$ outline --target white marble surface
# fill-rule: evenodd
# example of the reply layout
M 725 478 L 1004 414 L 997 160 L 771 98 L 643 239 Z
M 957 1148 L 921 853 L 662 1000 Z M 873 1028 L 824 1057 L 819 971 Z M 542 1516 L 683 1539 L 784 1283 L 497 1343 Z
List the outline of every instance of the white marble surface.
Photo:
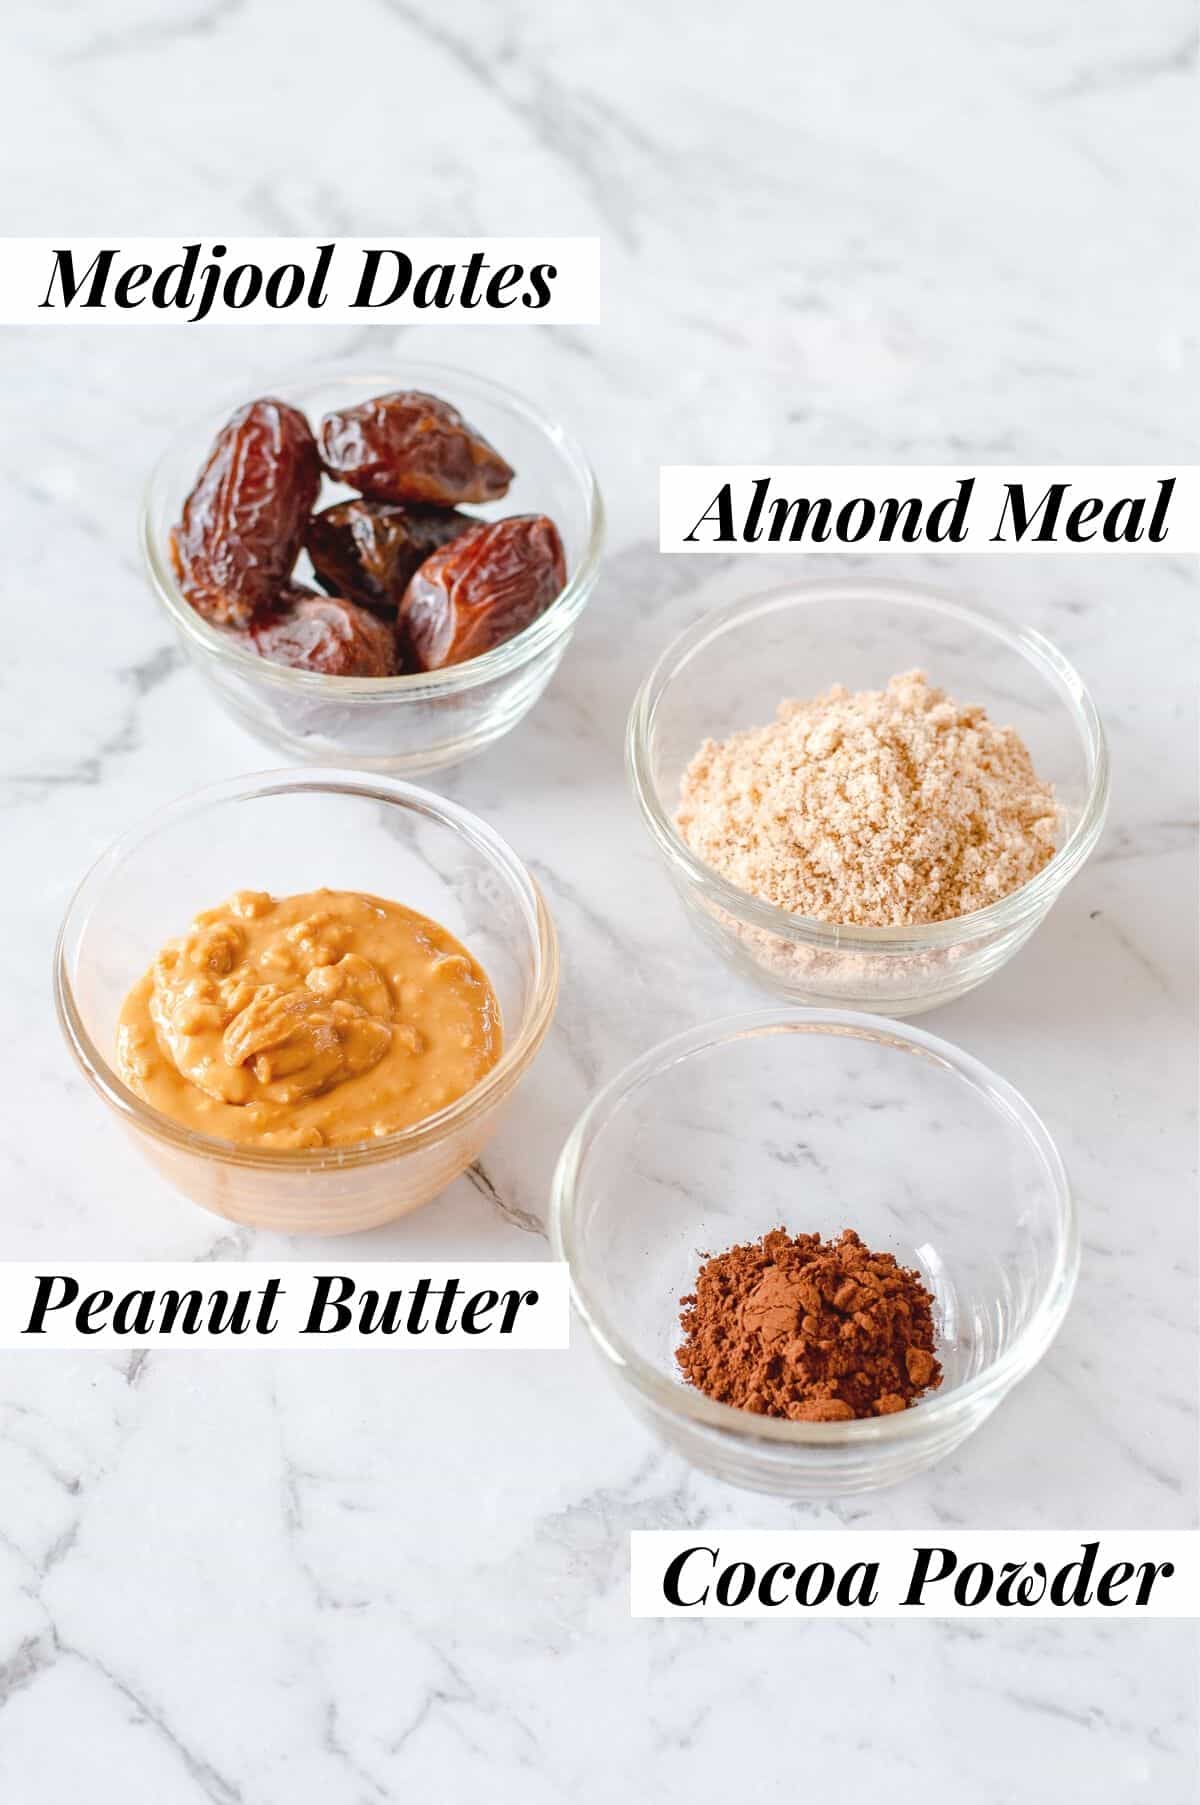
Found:
M 873 5 L 610 8 L 532 0 L 351 0 L 319 12 L 250 0 L 96 0 L 22 11 L 7 23 L 5 232 L 596 231 L 606 239 L 606 317 L 602 327 L 509 333 L 272 328 L 4 334 L 3 509 L 6 631 L 0 733 L 8 867 L 0 941 L 3 1246 L 8 1257 L 296 1257 L 314 1249 L 228 1232 L 162 1187 L 112 1129 L 60 1047 L 47 994 L 52 939 L 70 887 L 110 836 L 191 785 L 268 763 L 185 672 L 140 578 L 132 529 L 141 480 L 179 410 L 309 356 L 397 347 L 493 368 L 567 417 L 591 449 L 611 508 L 611 553 L 571 654 L 534 719 L 444 788 L 490 818 L 536 865 L 558 918 L 566 958 L 561 1016 L 486 1167 L 502 1200 L 537 1216 L 563 1132 L 596 1083 L 661 1034 L 748 996 L 688 934 L 630 811 L 620 765 L 623 716 L 645 662 L 687 618 L 801 565 L 660 559 L 653 548 L 659 461 L 1196 461 L 1190 118 L 1195 27 L 1189 0 Z M 1024 1088 L 1058 1135 L 1083 1201 L 1085 1256 L 1076 1305 L 1044 1365 L 954 1460 L 902 1489 L 817 1512 L 732 1493 L 658 1452 L 626 1413 L 580 1334 L 569 1355 L 4 1357 L 0 1361 L 0 1795 L 8 1805 L 155 1800 L 157 1805 L 362 1805 L 377 1800 L 676 1801 L 886 1794 L 905 1805 L 950 1790 L 975 1805 L 1085 1798 L 1187 1805 L 1196 1787 L 1195 1626 L 645 1625 L 626 1615 L 627 1530 L 654 1525 L 1189 1526 L 1196 1522 L 1195 1019 L 1194 569 L 1166 560 L 940 560 L 927 574 L 1048 631 L 1095 687 L 1116 758 L 1112 822 L 1100 853 L 1018 960 L 980 993 L 926 1020 Z M 361 1255 L 527 1254 L 533 1242 L 466 1180 L 423 1215 L 353 1247 Z

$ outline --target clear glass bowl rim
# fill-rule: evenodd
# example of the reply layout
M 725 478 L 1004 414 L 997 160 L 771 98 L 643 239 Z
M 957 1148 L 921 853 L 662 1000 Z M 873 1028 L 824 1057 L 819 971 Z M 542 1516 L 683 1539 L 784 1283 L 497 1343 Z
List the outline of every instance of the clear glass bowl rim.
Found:
M 552 1020 L 557 1002 L 559 971 L 557 934 L 537 883 L 507 843 L 476 815 L 430 791 L 400 780 L 327 767 L 301 767 L 254 773 L 197 789 L 163 807 L 113 841 L 88 870 L 71 897 L 56 942 L 54 957 L 54 997 L 60 1027 L 83 1074 L 109 1105 L 131 1125 L 181 1149 L 233 1166 L 312 1173 L 379 1163 L 441 1141 L 509 1092 L 531 1062 Z M 505 1040 L 500 1060 L 472 1089 L 440 1111 L 407 1128 L 360 1146 L 319 1150 L 260 1150 L 190 1130 L 146 1103 L 123 1083 L 86 1029 L 73 995 L 67 964 L 67 947 L 93 894 L 127 856 L 172 823 L 217 804 L 312 791 L 354 795 L 384 802 L 398 802 L 454 829 L 486 856 L 489 864 L 527 904 L 535 922 L 533 995 L 515 1035 Z
M 1061 1157 L 1041 1118 L 1015 1088 L 953 1044 L 891 1019 L 858 1012 L 791 1007 L 730 1014 L 676 1035 L 643 1054 L 609 1082 L 584 1111 L 566 1141 L 553 1180 L 549 1228 L 553 1253 L 568 1264 L 572 1301 L 597 1346 L 651 1404 L 673 1418 L 748 1441 L 765 1441 L 801 1449 L 898 1442 L 922 1437 L 977 1405 L 990 1407 L 1034 1367 L 1054 1339 L 1071 1301 L 1079 1266 L 1079 1233 L 1076 1207 Z M 588 1147 L 631 1095 L 656 1076 L 695 1053 L 749 1036 L 789 1032 L 825 1032 L 905 1046 L 966 1081 L 1024 1134 L 1042 1162 L 1059 1211 L 1059 1234 L 1054 1267 L 1037 1310 L 1006 1353 L 976 1376 L 943 1395 L 938 1392 L 901 1413 L 841 1423 L 810 1424 L 760 1416 L 713 1400 L 681 1382 L 668 1381 L 630 1347 L 596 1302 L 582 1273 L 575 1236 L 577 1186 Z
M 350 359 L 331 359 L 272 374 L 259 384 L 258 393 L 267 395 L 341 377 L 379 384 L 380 394 L 398 386 L 472 385 L 498 404 L 513 409 L 562 451 L 580 486 L 586 509 L 587 538 L 577 567 L 553 604 L 521 633 L 481 656 L 436 672 L 365 679 L 298 670 L 260 658 L 206 622 L 185 600 L 178 587 L 165 544 L 160 545 L 154 529 L 155 501 L 169 465 L 184 443 L 205 429 L 212 414 L 246 404 L 246 385 L 216 398 L 203 415 L 178 428 L 155 463 L 143 493 L 137 534 L 151 587 L 177 629 L 206 654 L 262 683 L 347 704 L 357 700 L 424 699 L 460 694 L 512 672 L 536 657 L 573 628 L 594 586 L 604 546 L 606 516 L 596 478 L 577 440 L 535 405 L 506 386 L 466 369 L 416 359 L 388 372 Z
M 668 644 L 637 692 L 627 721 L 626 768 L 639 812 L 661 854 L 693 884 L 744 924 L 802 945 L 867 952 L 916 952 L 956 945 L 1011 928 L 1045 909 L 1088 859 L 1102 831 L 1109 799 L 1110 771 L 1106 737 L 1092 698 L 1072 665 L 1049 640 L 1032 628 L 1011 628 L 987 614 L 953 601 L 940 590 L 916 584 L 845 580 L 792 584 L 744 597 L 706 614 Z M 744 892 L 696 856 L 684 842 L 658 796 L 650 762 L 650 739 L 658 701 L 694 656 L 734 622 L 797 606 L 834 605 L 847 598 L 929 610 L 974 628 L 1022 656 L 1052 683 L 1068 708 L 1085 749 L 1089 767 L 1089 790 L 1076 827 L 1044 868 L 1026 884 L 986 907 L 946 921 L 892 928 L 847 926 L 800 915 Z

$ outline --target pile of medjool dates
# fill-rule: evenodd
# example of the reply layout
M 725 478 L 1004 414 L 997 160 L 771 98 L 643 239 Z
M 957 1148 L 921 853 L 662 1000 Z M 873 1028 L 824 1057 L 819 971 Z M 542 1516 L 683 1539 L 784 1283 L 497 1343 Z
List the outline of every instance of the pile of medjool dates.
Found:
M 330 413 L 321 422 L 318 441 L 301 411 L 275 399 L 259 399 L 240 409 L 221 431 L 171 533 L 171 557 L 184 597 L 203 617 L 272 662 L 332 675 L 375 677 L 438 669 L 468 661 L 515 636 L 550 606 L 566 584 L 565 556 L 557 528 L 544 514 L 483 521 L 460 508 L 503 498 L 515 473 L 495 449 L 444 400 L 418 391 L 402 391 Z M 314 514 L 323 471 L 359 493 Z M 325 595 L 293 582 L 292 571 L 303 546 Z

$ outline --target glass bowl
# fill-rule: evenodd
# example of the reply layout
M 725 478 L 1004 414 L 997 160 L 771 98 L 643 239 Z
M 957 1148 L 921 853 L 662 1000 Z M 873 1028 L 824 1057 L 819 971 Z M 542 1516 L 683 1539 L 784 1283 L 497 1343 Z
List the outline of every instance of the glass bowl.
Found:
M 822 1499 L 890 1485 L 928 1467 L 958 1447 L 1042 1356 L 1062 1321 L 1074 1288 L 1079 1257 L 1076 1215 L 1060 1159 L 1042 1123 L 1016 1091 L 961 1051 L 924 1033 L 866 1015 L 776 1008 L 691 1029 L 641 1057 L 595 1098 L 570 1135 L 556 1172 L 551 1214 L 551 1244 L 569 1266 L 573 1303 L 631 1406 L 665 1442 L 691 1462 L 735 1485 L 796 1499 Z M 701 1259 L 784 1225 L 791 1233 L 857 1231 L 868 1246 L 919 1270 L 933 1297 L 943 1384 L 903 1413 L 841 1423 L 801 1423 L 763 1417 L 714 1401 L 682 1382 L 675 1365 L 680 1297 L 692 1292 Z
M 60 1025 L 85 1076 L 167 1180 L 205 1208 L 236 1222 L 289 1233 L 342 1234 L 379 1226 L 426 1204 L 476 1158 L 546 1034 L 557 1002 L 558 958 L 554 928 L 536 884 L 505 842 L 470 812 L 403 782 L 337 770 L 290 770 L 255 775 L 205 788 L 171 805 L 117 841 L 87 874 L 68 907 L 55 954 L 55 992 Z M 499 1001 L 504 1042 L 501 1059 L 477 1086 L 437 1113 L 410 1127 L 362 1146 L 305 1151 L 261 1150 L 194 1132 L 157 1111 L 128 1089 L 110 1064 L 121 1004 L 166 940 L 185 931 L 195 914 L 245 887 L 287 896 L 323 886 L 365 891 L 403 903 L 447 927 L 483 965 Z
M 738 601 L 703 618 L 669 645 L 639 691 L 627 727 L 627 764 L 639 811 L 695 926 L 734 968 L 799 1002 L 867 1009 L 893 1016 L 912 1016 L 961 996 L 1000 968 L 1026 940 L 1094 848 L 1105 818 L 1109 786 L 1107 746 L 1096 710 L 1076 671 L 1040 633 L 1007 627 L 927 589 L 900 583 L 865 581 L 792 586 Z M 884 687 L 890 676 L 917 667 L 962 703 L 982 704 L 994 722 L 1015 726 L 1029 748 L 1038 775 L 1053 784 L 1061 820 L 1056 855 L 1031 881 L 990 906 L 949 921 L 904 928 L 847 927 L 794 914 L 740 890 L 691 851 L 673 823 L 681 777 L 703 740 L 770 723 L 784 697 L 813 697 L 840 682 L 852 690 Z
M 183 646 L 225 707 L 249 732 L 294 760 L 334 763 L 372 771 L 412 774 L 456 764 L 510 731 L 539 698 L 557 667 L 596 580 L 603 542 L 603 508 L 594 476 L 574 438 L 531 404 L 498 384 L 465 371 L 416 361 L 360 368 L 343 362 L 311 366 L 247 386 L 177 432 L 151 476 L 144 502 L 139 534 L 149 579 Z M 315 430 L 323 414 L 397 388 L 423 388 L 451 402 L 492 442 L 518 473 L 502 501 L 465 510 L 482 518 L 541 511 L 555 520 L 564 543 L 568 585 L 548 610 L 522 633 L 477 659 L 437 672 L 379 679 L 333 677 L 269 663 L 208 624 L 183 598 L 170 563 L 168 534 L 222 424 L 254 394 L 276 396 L 304 410 Z M 323 508 L 354 493 L 325 477 L 316 507 Z M 301 553 L 294 579 L 318 589 L 306 553 Z

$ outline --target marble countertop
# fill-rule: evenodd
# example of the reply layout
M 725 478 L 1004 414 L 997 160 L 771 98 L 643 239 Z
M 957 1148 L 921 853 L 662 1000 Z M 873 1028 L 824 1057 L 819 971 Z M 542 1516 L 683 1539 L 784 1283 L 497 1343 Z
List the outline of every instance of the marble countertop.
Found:
M 538 869 L 563 937 L 563 1005 L 541 1058 L 485 1162 L 494 1194 L 466 1178 L 428 1211 L 354 1244 L 304 1244 L 233 1231 L 169 1192 L 104 1117 L 60 1045 L 47 990 L 52 943 L 69 890 L 111 837 L 189 787 L 274 761 L 223 716 L 179 657 L 139 573 L 133 523 L 145 471 L 179 413 L 315 355 L 405 352 L 494 369 L 497 338 L 483 328 L 12 329 L 1 336 L 6 638 L 0 741 L 8 862 L 0 967 L 9 1027 L 1 1042 L 3 1257 L 525 1257 L 563 1134 L 596 1085 L 660 1036 L 753 997 L 694 940 L 632 813 L 621 768 L 623 717 L 648 659 L 703 608 L 804 571 L 802 559 L 660 558 L 655 548 L 659 462 L 1195 462 L 1192 216 L 1184 189 L 1195 33 L 1190 5 L 1016 0 L 1004 9 L 910 5 L 645 8 L 628 31 L 594 5 L 356 0 L 315 18 L 259 0 L 94 0 L 23 12 L 6 26 L 10 69 L 0 139 L 25 176 L 4 197 L 7 233 L 599 232 L 605 243 L 604 324 L 504 334 L 504 378 L 568 419 L 593 454 L 612 522 L 602 582 L 547 697 L 508 741 L 439 785 L 493 822 Z M 569 1353 L 361 1360 L 352 1355 L 0 1355 L 0 1796 L 10 1805 L 155 1799 L 165 1805 L 361 1805 L 377 1800 L 688 1801 L 882 1791 L 903 1805 L 950 1790 L 974 1805 L 1191 1800 L 1196 1780 L 1195 1625 L 634 1624 L 627 1612 L 627 1530 L 654 1526 L 1187 1527 L 1196 1524 L 1195 940 L 1195 567 L 1167 558 L 909 560 L 905 568 L 1048 632 L 1092 686 L 1113 743 L 1115 797 L 1103 846 L 1028 947 L 984 989 L 923 1021 L 1005 1074 L 1036 1103 L 1060 1142 L 1084 1212 L 1084 1269 L 1066 1328 L 1036 1373 L 952 1460 L 898 1489 L 818 1510 L 731 1492 L 658 1449 L 626 1411 L 580 1331 Z

